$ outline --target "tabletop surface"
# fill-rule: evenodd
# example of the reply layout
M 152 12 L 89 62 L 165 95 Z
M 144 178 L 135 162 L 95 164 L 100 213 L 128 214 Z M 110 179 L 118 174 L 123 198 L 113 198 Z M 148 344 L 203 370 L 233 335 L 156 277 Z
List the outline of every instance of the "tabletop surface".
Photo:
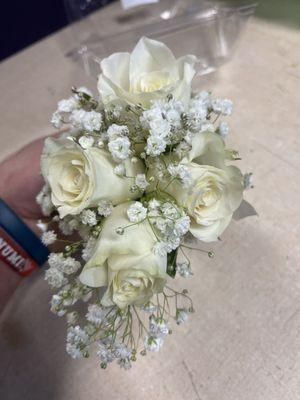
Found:
M 65 354 L 65 322 L 49 312 L 50 293 L 41 272 L 23 280 L 2 315 L 0 329 L 0 398 L 4 400 L 138 399 L 179 400 L 295 400 L 300 398 L 300 246 L 299 242 L 300 204 L 299 112 L 300 90 L 300 31 L 252 18 L 242 37 L 233 59 L 216 73 L 203 79 L 203 87 L 235 101 L 235 111 L 231 121 L 232 132 L 228 141 L 239 149 L 243 159 L 239 164 L 244 171 L 254 171 L 255 188 L 246 193 L 246 199 L 256 206 L 259 216 L 232 223 L 223 236 L 222 241 L 212 246 L 217 256 L 211 260 L 193 251 L 191 255 L 195 276 L 186 285 L 193 296 L 196 312 L 185 325 L 176 328 L 161 352 L 138 360 L 131 371 L 125 372 L 115 365 L 102 372 L 95 358 L 76 361 Z M 38 43 L 4 62 L 0 65 L 1 159 L 33 139 L 53 132 L 48 121 L 59 99 L 67 96 L 72 85 L 85 85 L 92 88 L 94 84 L 65 54 L 66 43 L 70 41 L 70 27 Z M 104 28 L 114 30 L 115 26 L 110 23 L 107 13 L 113 13 L 113 7 L 101 13 Z

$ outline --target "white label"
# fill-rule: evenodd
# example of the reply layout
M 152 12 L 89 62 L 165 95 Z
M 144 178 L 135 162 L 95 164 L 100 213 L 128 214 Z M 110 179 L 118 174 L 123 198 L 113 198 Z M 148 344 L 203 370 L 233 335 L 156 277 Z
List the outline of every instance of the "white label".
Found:
M 160 1 L 158 0 L 121 0 L 121 3 L 124 10 L 129 9 L 138 6 L 148 4 L 158 3 Z

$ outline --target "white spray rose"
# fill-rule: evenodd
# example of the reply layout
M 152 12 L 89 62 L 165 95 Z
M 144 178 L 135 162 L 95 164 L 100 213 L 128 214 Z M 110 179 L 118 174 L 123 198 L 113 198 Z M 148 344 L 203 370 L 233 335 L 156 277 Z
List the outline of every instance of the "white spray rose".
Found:
M 129 202 L 118 205 L 104 223 L 102 231 L 98 240 L 95 246 L 93 255 L 84 268 L 80 276 L 80 281 L 84 284 L 93 287 L 98 287 L 107 286 L 107 290 L 102 299 L 102 304 L 105 306 L 116 305 L 122 309 L 129 305 L 144 305 L 154 294 L 162 291 L 166 280 L 167 258 L 156 255 L 152 250 L 156 240 L 149 224 L 145 221 L 139 224 L 127 228 L 122 235 L 116 234 L 116 229 L 120 227 L 124 227 L 130 224 L 127 215 L 127 209 L 134 203 Z
M 209 242 L 217 240 L 231 221 L 233 213 L 239 206 L 242 200 L 243 192 L 243 177 L 239 169 L 233 166 L 226 166 L 226 159 L 228 155 L 221 137 L 214 133 L 207 132 L 202 134 L 196 135 L 192 142 L 192 148 L 188 156 L 184 161 L 190 174 L 192 183 L 187 191 L 185 190 L 180 182 L 176 181 L 169 185 L 167 190 L 176 200 L 181 205 L 187 208 L 187 212 L 191 218 L 190 232 L 198 239 L 205 242 Z
M 115 53 L 101 61 L 102 74 L 99 76 L 98 87 L 103 104 L 115 103 L 122 101 L 131 104 L 141 104 L 149 107 L 151 100 L 164 98 L 171 92 L 175 98 L 185 103 L 189 101 L 191 94 L 191 82 L 195 74 L 194 66 L 196 61 L 196 56 L 189 55 L 176 59 L 170 49 L 163 43 L 143 37 L 139 41 L 131 53 Z
M 45 180 L 49 185 L 51 189 L 51 198 L 53 203 L 57 208 L 61 218 L 69 214 L 78 214 L 85 208 L 97 206 L 101 200 L 111 201 L 115 205 L 136 197 L 137 193 L 131 193 L 130 188 L 132 184 L 132 180 L 128 178 L 119 176 L 114 173 L 114 168 L 116 165 L 109 152 L 103 149 L 92 147 L 84 149 L 72 140 L 65 138 L 56 139 L 50 138 L 46 138 L 41 163 L 42 174 Z M 143 171 L 144 168 L 141 162 L 133 164 L 127 159 L 125 163 L 127 176 L 133 176 Z

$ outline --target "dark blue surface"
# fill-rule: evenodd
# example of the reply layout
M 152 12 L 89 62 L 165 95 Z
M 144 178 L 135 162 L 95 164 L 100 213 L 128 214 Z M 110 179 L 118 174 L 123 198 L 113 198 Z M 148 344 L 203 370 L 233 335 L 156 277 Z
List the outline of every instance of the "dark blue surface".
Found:
M 85 4 L 85 0 L 72 0 L 66 5 L 72 4 L 68 7 L 68 11 L 72 16 L 67 16 L 64 0 L 0 0 L 0 61 L 31 44 L 63 27 L 73 20 L 77 18 L 75 8 L 78 9 L 78 3 Z M 91 0 L 87 3 L 91 5 L 87 11 L 82 10 L 79 14 L 84 15 L 100 7 L 99 5 L 108 3 L 114 0 L 105 0 L 99 1 Z
M 41 266 L 46 262 L 49 254 L 48 248 L 44 246 L 40 240 L 35 234 L 9 207 L 1 198 L 0 200 L 0 225 L 31 257 Z

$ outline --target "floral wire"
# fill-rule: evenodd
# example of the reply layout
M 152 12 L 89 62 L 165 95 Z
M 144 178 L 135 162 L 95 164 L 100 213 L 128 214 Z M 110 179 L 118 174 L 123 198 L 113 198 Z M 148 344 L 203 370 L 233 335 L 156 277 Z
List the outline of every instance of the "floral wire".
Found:
M 192 250 L 197 251 L 208 254 L 209 252 L 210 254 L 210 251 L 202 250 L 204 249 L 195 248 L 185 245 L 181 244 L 180 247 L 182 247 Z
M 221 114 L 217 114 L 216 118 L 212 121 L 213 124 L 219 119 L 220 115 Z
M 162 319 L 164 317 L 165 309 L 166 299 L 164 296 L 163 305 L 163 309 L 161 317 Z
M 127 320 L 126 325 L 124 329 L 122 337 L 122 341 L 124 342 L 125 337 L 129 335 L 131 331 L 130 330 L 127 334 L 127 329 L 129 328 L 130 318 L 131 314 L 130 307 L 129 305 L 128 308 L 126 315 L 127 315 Z
M 134 305 L 132 306 L 138 320 L 140 325 L 141 325 L 146 332 L 148 335 L 149 333 L 149 332 L 142 321 L 137 311 L 136 312 L 136 308 Z
M 158 294 L 156 294 L 157 306 L 158 304 L 157 313 L 157 318 L 159 317 L 159 313 L 161 318 L 162 317 L 161 308 L 159 300 L 159 298 Z
M 181 296 L 188 299 L 192 307 L 193 307 L 193 302 L 190 296 L 189 297 L 186 293 L 180 292 L 178 292 L 170 287 L 166 285 L 166 288 L 172 292 L 173 292 L 176 297 L 179 296 Z M 177 305 L 177 302 L 176 303 Z
M 157 235 L 157 233 L 156 233 L 154 228 L 149 218 L 150 217 L 146 217 L 147 220 L 151 228 L 151 229 L 157 240 L 158 241 L 160 241 L 159 237 Z
M 138 225 L 145 221 L 147 218 L 144 219 L 144 220 L 133 223 L 125 226 L 120 227 L 125 230 L 126 229 L 133 226 Z
M 180 245 L 179 248 L 184 256 L 190 265 L 190 260 L 182 248 L 182 245 Z

